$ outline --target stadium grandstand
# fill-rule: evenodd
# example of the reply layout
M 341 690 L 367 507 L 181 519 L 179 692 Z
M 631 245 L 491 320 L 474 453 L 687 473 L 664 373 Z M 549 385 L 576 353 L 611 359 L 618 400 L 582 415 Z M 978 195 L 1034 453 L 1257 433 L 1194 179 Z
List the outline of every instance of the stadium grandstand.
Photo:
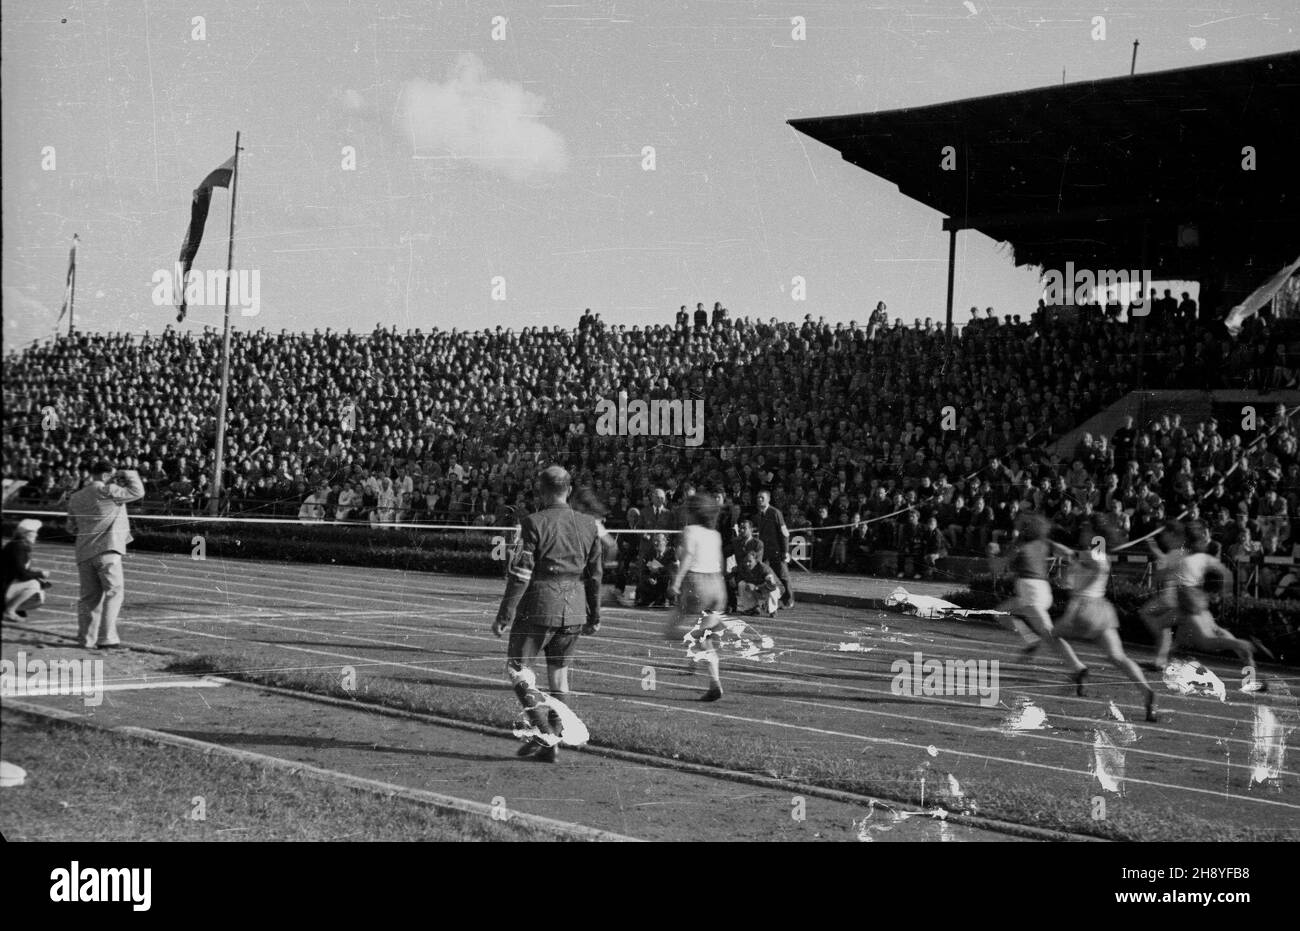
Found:
M 1287 411 L 1299 399 L 1294 240 L 1285 222 L 1300 193 L 1275 153 L 1297 149 L 1295 121 L 1275 118 L 1289 106 L 1300 56 L 1289 54 L 1207 67 L 1056 87 L 902 111 L 792 121 L 793 126 L 944 214 L 951 241 L 947 325 L 890 319 L 883 303 L 858 323 L 730 319 L 726 311 L 644 327 L 608 326 L 588 311 L 575 328 L 233 334 L 227 447 L 217 514 L 379 524 L 418 523 L 510 527 L 532 506 L 532 477 L 540 463 L 561 462 L 608 508 L 611 529 L 635 529 L 655 487 L 680 502 L 690 488 L 722 491 L 734 520 L 751 512 L 758 489 L 768 486 L 815 568 L 881 572 L 919 544 L 912 513 L 937 522 L 942 553 L 979 555 L 1010 537 L 1019 510 L 1045 511 L 1066 543 L 1086 542 L 1100 513 L 1128 539 L 1145 538 L 1168 516 L 1201 517 L 1223 550 L 1248 556 L 1290 552 L 1300 484 L 1296 431 Z M 183 516 L 210 512 L 221 336 L 168 330 L 156 335 L 75 334 L 6 354 L 4 385 L 10 424 L 4 435 L 6 500 L 11 508 L 60 508 L 99 455 L 142 471 L 148 511 Z M 1049 306 L 1009 313 L 973 308 L 963 327 L 952 324 L 952 257 L 962 229 L 976 229 L 1009 244 L 1019 264 L 1150 268 L 1155 280 L 1197 280 L 1200 299 L 1155 298 L 1137 313 L 1098 293 L 1066 315 Z M 595 431 L 594 401 L 618 394 L 704 400 L 706 440 L 698 448 L 660 437 L 601 437 Z M 1231 119 L 1253 119 L 1260 168 L 1236 171 L 1243 154 L 1215 148 L 1216 129 Z M 1260 424 L 1242 427 L 1223 400 L 1232 390 L 1259 392 Z M 1210 391 L 1209 403 L 1161 408 L 1148 402 L 1153 390 Z M 953 141 L 959 171 L 936 170 L 929 156 Z M 1125 120 L 1145 127 L 1115 142 L 1113 112 L 1122 105 Z M 1122 170 L 1135 159 L 1161 166 L 1155 173 Z
M 1063 452 L 1054 441 L 1127 396 L 1138 381 L 1166 389 L 1205 388 L 1207 371 L 1223 388 L 1295 387 L 1300 357 L 1271 353 L 1268 314 L 1232 337 L 1219 326 L 1180 318 L 1150 332 L 1141 374 L 1133 322 L 1090 317 L 1066 324 L 1040 315 L 983 316 L 962 329 L 943 368 L 944 334 L 936 325 L 904 325 L 881 308 L 860 324 L 715 319 L 710 326 L 608 327 L 591 315 L 575 330 L 237 334 L 232 352 L 232 443 L 220 512 L 229 516 L 510 527 L 532 504 L 531 480 L 540 462 L 561 461 L 609 507 L 611 528 L 634 527 L 655 486 L 679 501 L 688 486 L 721 488 L 738 517 L 751 511 L 759 487 L 771 486 L 774 502 L 811 541 L 813 567 L 863 572 L 872 553 L 906 550 L 907 508 L 935 516 L 951 553 L 977 553 L 1010 534 L 1019 509 L 1045 510 L 1068 542 L 1089 538 L 1094 513 L 1118 514 L 1126 536 L 1139 537 L 1196 502 L 1224 548 L 1288 553 L 1300 487 L 1296 435 L 1284 407 L 1261 410 L 1261 429 L 1242 436 L 1233 422 L 1183 422 L 1177 413 L 1119 426 L 1112 435 L 1084 436 Z M 9 508 L 58 509 L 85 479 L 90 460 L 103 455 L 140 470 L 147 488 L 144 512 L 190 516 L 208 512 L 219 336 L 168 332 L 140 338 L 79 333 L 9 355 L 4 383 L 11 424 L 3 442 Z M 596 436 L 591 400 L 632 386 L 645 397 L 696 397 L 705 400 L 705 444 L 693 449 L 669 438 Z M 946 431 L 938 399 L 954 399 L 954 419 Z

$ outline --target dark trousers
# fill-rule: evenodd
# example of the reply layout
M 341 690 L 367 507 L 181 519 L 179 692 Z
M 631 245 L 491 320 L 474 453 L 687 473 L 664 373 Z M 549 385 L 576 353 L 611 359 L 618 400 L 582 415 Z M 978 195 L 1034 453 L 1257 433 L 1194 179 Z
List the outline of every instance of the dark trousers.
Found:
M 580 627 L 546 627 L 516 620 L 509 633 L 507 660 L 507 672 L 514 691 L 529 720 L 544 734 L 554 733 L 555 729 L 549 715 L 542 706 L 544 698 L 531 671 L 525 672 L 539 653 L 545 653 L 548 667 L 566 667 L 576 647 L 580 633 Z
M 770 564 L 780 583 L 782 591 L 781 602 L 783 607 L 788 607 L 794 603 L 793 592 L 790 580 L 788 561 L 777 559 Z

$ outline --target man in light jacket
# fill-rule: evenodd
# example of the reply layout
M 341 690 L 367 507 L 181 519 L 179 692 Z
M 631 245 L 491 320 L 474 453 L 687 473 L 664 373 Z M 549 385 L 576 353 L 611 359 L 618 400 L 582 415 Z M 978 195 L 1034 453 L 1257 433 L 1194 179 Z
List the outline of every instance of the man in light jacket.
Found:
M 87 649 L 110 649 L 121 646 L 115 623 L 125 595 L 121 560 L 131 539 L 126 504 L 144 498 L 143 484 L 136 469 L 117 472 L 111 462 L 100 460 L 92 464 L 91 481 L 69 498 L 68 530 L 75 535 L 80 591 L 78 606 L 78 640 Z

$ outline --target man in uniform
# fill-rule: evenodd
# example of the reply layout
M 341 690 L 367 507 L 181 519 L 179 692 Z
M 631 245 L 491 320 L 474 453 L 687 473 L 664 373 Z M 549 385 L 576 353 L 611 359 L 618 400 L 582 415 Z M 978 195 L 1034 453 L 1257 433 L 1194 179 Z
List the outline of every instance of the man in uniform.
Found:
M 540 651 L 545 653 L 551 694 L 565 697 L 569 693 L 568 670 L 580 634 L 595 634 L 600 624 L 600 597 L 603 563 L 602 550 L 595 518 L 574 511 L 568 504 L 572 483 L 568 471 L 553 465 L 540 472 L 538 486 L 542 509 L 521 520 L 520 551 L 511 568 L 506 589 L 492 631 L 498 638 L 509 627 L 507 671 L 512 687 L 540 736 L 525 744 L 519 754 L 554 763 L 559 739 L 545 709 L 537 707 L 545 699 L 535 687 L 535 679 L 529 666 Z

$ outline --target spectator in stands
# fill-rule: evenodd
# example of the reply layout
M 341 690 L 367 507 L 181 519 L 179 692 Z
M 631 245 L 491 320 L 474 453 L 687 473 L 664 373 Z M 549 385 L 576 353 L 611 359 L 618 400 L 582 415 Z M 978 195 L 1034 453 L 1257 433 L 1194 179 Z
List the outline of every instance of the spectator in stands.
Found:
M 329 487 L 322 482 L 316 489 L 304 502 L 300 508 L 298 517 L 300 521 L 306 522 L 321 521 L 326 519 L 326 507 L 328 499 Z
M 932 579 L 936 572 L 938 560 L 947 555 L 948 549 L 947 541 L 943 533 L 938 526 L 937 518 L 931 514 L 923 525 L 918 546 L 924 567 L 923 574 L 925 579 Z
M 666 607 L 668 603 L 668 586 L 677 570 L 677 556 L 668 545 L 668 534 L 656 533 L 651 536 L 650 552 L 642 565 L 637 584 L 637 607 Z
M 335 512 L 337 520 L 353 520 L 361 504 L 362 499 L 354 482 L 347 482 L 340 491 Z M 427 509 L 427 498 L 422 494 L 417 497 L 420 504 L 419 510 Z
M 812 513 L 824 502 L 833 524 L 840 510 L 892 501 L 897 491 L 932 489 L 936 509 L 982 493 L 998 518 L 1026 481 L 1063 478 L 1080 511 L 1079 484 L 1044 453 L 1047 441 L 1118 399 L 1136 384 L 1136 345 L 1129 327 L 1048 321 L 1028 340 L 1025 328 L 997 326 L 995 315 L 959 334 L 952 344 L 953 365 L 934 371 L 932 336 L 923 327 L 891 327 L 882 301 L 865 331 L 810 318 L 797 322 L 724 318 L 682 340 L 680 326 L 610 327 L 588 313 L 575 331 L 552 327 L 519 330 L 286 334 L 233 333 L 231 425 L 224 482 L 231 512 L 294 517 L 319 484 L 366 483 L 361 511 L 377 510 L 384 478 L 396 484 L 393 511 L 417 512 L 421 478 L 427 515 L 440 521 L 483 522 L 504 506 L 530 506 L 529 470 L 545 460 L 568 463 L 613 501 L 625 496 L 640 508 L 654 486 L 723 485 L 743 514 L 751 514 L 758 487 L 771 487 L 792 527 L 795 508 Z M 35 505 L 72 492 L 97 454 L 138 458 L 148 479 L 146 506 L 186 512 L 205 504 L 214 462 L 209 402 L 217 389 L 209 361 L 219 354 L 221 334 L 185 334 L 170 329 L 143 339 L 92 333 L 63 337 L 7 355 L 3 383 L 16 426 L 4 434 L 4 477 L 27 482 L 20 495 Z M 1250 480 L 1257 511 L 1272 486 L 1284 502 L 1300 493 L 1293 426 L 1285 414 L 1267 419 L 1265 439 L 1248 455 L 1234 431 L 1144 424 L 1144 459 L 1137 472 L 1172 513 L 1189 498 L 1182 458 L 1194 467 L 1189 491 L 1205 501 L 1209 515 L 1225 504 L 1232 513 Z M 1270 339 L 1278 321 L 1248 321 L 1245 356 L 1238 340 L 1181 320 L 1146 328 L 1147 387 L 1202 387 L 1208 371 L 1221 371 L 1227 385 L 1244 386 L 1258 364 L 1258 334 Z M 584 398 L 615 395 L 620 387 L 665 397 L 704 397 L 708 434 L 722 438 L 717 447 L 690 451 L 651 438 L 597 437 Z M 1119 448 L 1098 438 L 1078 458 L 1102 495 L 1094 509 L 1109 511 L 1113 469 L 1126 474 L 1140 428 L 1130 420 L 1131 437 Z M 958 399 L 960 428 L 939 438 L 920 426 L 938 419 L 923 400 L 937 394 Z M 65 411 L 58 430 L 41 431 L 39 411 L 49 402 Z M 972 473 L 989 488 L 956 487 Z M 1221 492 L 1213 480 L 1235 467 Z M 1207 364 L 1206 345 L 1220 354 L 1218 364 Z M 892 533 L 872 545 L 888 549 Z M 109 410 L 102 423 L 89 414 Z
M 921 578 L 921 569 L 917 561 L 922 557 L 923 542 L 919 520 L 919 512 L 914 509 L 908 509 L 897 529 L 894 544 L 896 552 L 896 576 L 903 579 L 907 573 L 907 565 L 910 560 L 912 565 L 913 577 L 917 579 Z

